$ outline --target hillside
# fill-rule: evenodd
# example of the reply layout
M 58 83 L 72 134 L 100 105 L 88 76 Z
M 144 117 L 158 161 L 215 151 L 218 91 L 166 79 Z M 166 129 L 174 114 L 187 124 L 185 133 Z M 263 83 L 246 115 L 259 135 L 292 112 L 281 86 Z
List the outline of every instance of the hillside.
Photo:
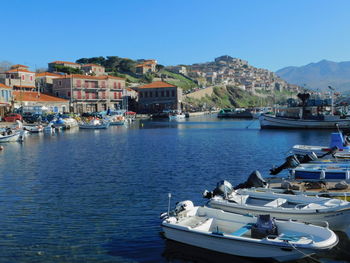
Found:
M 299 67 L 287 67 L 276 71 L 276 74 L 286 81 L 294 84 L 303 86 L 305 83 L 307 88 L 325 90 L 329 86 L 335 87 L 337 91 L 350 91 L 350 61 L 344 62 L 334 62 L 326 60 L 322 60 L 316 63 L 311 63 L 307 65 Z

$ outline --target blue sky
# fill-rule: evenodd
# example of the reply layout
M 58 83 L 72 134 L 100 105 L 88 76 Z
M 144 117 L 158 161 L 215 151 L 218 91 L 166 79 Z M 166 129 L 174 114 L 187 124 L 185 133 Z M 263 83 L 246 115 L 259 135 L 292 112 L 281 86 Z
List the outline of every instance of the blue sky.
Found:
M 191 0 L 102 0 L 96 1 L 84 0 L 66 0 L 54 1 L 34 0 L 28 1 L 13 0 L 1 2 L 2 37 L 0 43 L 0 61 L 6 60 L 16 64 L 26 64 L 33 69 L 47 66 L 48 62 L 56 60 L 74 61 L 82 57 L 105 56 L 111 55 L 135 59 L 142 58 L 156 58 L 161 65 L 189 64 L 210 61 L 216 57 L 225 54 L 247 60 L 253 66 L 265 68 L 274 71 L 287 66 L 299 66 L 325 59 L 335 61 L 350 61 L 350 1 L 344 0 Z

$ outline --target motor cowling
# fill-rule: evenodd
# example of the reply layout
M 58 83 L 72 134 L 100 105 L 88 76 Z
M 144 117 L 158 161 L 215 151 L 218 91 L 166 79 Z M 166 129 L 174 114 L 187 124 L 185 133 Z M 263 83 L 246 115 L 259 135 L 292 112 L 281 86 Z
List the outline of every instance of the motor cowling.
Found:
M 177 203 L 174 211 L 175 211 L 176 214 L 186 210 L 191 210 L 194 206 L 192 201 L 188 200 L 184 201 L 182 201 Z
M 258 170 L 254 171 L 249 175 L 249 176 L 246 182 L 240 184 L 234 187 L 234 189 L 249 188 L 254 187 L 258 188 L 259 187 L 263 187 L 263 188 L 267 187 L 267 183 L 263 178 Z

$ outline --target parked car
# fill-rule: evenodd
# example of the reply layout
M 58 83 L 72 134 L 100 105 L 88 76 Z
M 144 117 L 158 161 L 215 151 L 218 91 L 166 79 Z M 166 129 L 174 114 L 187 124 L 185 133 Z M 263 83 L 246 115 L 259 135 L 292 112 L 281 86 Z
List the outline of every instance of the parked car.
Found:
M 23 120 L 28 123 L 42 122 L 42 118 L 41 114 L 37 114 L 28 112 L 23 114 Z
M 7 114 L 4 118 L 4 121 L 7 122 L 16 122 L 14 121 L 18 120 L 22 121 L 23 119 L 21 115 L 16 113 L 9 113 L 11 114 Z

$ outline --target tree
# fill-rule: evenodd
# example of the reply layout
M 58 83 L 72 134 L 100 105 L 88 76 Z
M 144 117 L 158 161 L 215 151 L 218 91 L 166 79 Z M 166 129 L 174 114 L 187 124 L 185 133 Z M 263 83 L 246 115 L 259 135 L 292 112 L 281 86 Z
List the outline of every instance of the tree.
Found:
M 70 74 L 83 74 L 83 73 L 80 69 L 76 68 L 69 67 L 61 65 L 56 65 L 54 66 L 56 71 L 59 72 Z
M 7 61 L 0 61 L 0 72 L 4 72 L 10 69 L 10 68 L 13 64 L 11 62 Z

